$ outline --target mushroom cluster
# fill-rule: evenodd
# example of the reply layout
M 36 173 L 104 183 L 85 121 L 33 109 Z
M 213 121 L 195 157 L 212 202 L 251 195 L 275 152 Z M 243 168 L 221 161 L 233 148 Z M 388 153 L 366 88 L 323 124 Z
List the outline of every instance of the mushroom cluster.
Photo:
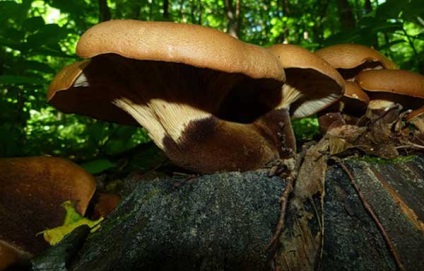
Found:
M 356 78 L 362 71 L 384 69 L 398 69 L 395 63 L 391 61 L 374 49 L 362 45 L 354 44 L 338 44 L 317 50 L 315 54 L 326 61 L 340 73 L 345 81 L 346 90 L 343 98 L 337 103 L 330 108 L 320 113 L 320 124 L 323 132 L 327 131 L 331 123 L 335 120 L 339 123 L 355 124 L 362 115 L 366 112 L 370 99 L 368 95 L 358 84 Z
M 289 117 L 302 117 L 312 114 L 336 101 L 343 95 L 344 87 L 342 78 L 332 67 L 316 56 L 300 47 L 290 46 L 276 46 L 269 49 L 242 42 L 225 33 L 202 26 L 167 22 L 146 22 L 131 20 L 115 20 L 98 24 L 83 34 L 77 45 L 77 54 L 85 60 L 67 66 L 57 74 L 50 86 L 48 93 L 48 102 L 65 113 L 75 113 L 124 124 L 135 124 L 144 127 L 155 144 L 163 150 L 174 164 L 195 172 L 205 173 L 236 170 L 245 171 L 262 167 L 275 160 L 288 157 L 297 149 Z M 299 54 L 299 58 L 289 57 L 294 53 Z
M 66 67 L 56 75 L 48 90 L 48 102 L 63 112 L 80 114 L 103 120 L 144 127 L 155 144 L 162 149 L 174 164 L 194 172 L 204 173 L 239 170 L 244 171 L 263 167 L 276 160 L 291 157 L 296 151 L 296 142 L 291 125 L 291 118 L 299 118 L 318 113 L 320 125 L 323 133 L 342 126 L 349 131 L 351 144 L 369 145 L 369 151 L 391 143 L 394 128 L 398 130 L 404 120 L 409 121 L 422 130 L 423 79 L 421 75 L 400 69 L 396 64 L 374 49 L 356 44 L 340 44 L 320 49 L 313 53 L 296 45 L 276 45 L 266 48 L 246 43 L 222 32 L 202 26 L 167 22 L 146 22 L 131 20 L 113 20 L 95 25 L 83 34 L 78 43 L 76 52 L 83 60 Z M 383 156 L 397 155 L 396 147 L 391 145 L 389 154 Z
M 422 120 L 419 116 L 424 102 L 424 76 L 410 71 L 402 70 L 393 62 L 374 49 L 355 44 L 340 44 L 316 50 L 315 54 L 325 60 L 338 70 L 345 80 L 345 95 L 339 102 L 320 113 L 319 122 L 323 133 L 329 133 L 335 136 L 349 137 L 349 146 L 359 146 L 368 153 L 388 158 L 398 156 L 398 146 L 414 146 L 413 142 L 418 139 L 422 143 Z M 410 130 L 407 123 L 411 123 L 417 127 L 418 133 L 414 130 Z

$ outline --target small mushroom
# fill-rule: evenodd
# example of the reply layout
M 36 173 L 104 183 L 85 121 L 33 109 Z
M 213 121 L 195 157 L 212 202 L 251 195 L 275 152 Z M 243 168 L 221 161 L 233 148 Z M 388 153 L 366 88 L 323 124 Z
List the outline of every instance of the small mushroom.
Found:
M 338 72 L 325 61 L 316 56 L 309 51 L 296 45 L 280 44 L 269 47 L 269 50 L 275 54 L 280 61 L 285 70 L 286 76 L 286 81 L 282 88 L 283 94 L 284 106 L 288 107 L 292 113 L 293 118 L 299 118 L 312 115 L 336 102 L 344 94 L 344 81 Z
M 424 99 L 424 76 L 410 71 L 402 70 L 368 70 L 360 73 L 356 78 L 357 81 L 361 88 L 365 90 L 370 98 L 367 113 L 367 117 L 372 120 L 380 117 L 392 108 L 398 105 L 402 106 L 405 110 L 409 109 L 413 110 L 422 106 Z
M 424 134 L 424 106 L 421 106 L 421 107 L 417 109 L 412 111 L 406 116 L 406 120 L 407 122 L 412 124 L 413 125 L 423 134 Z
M 66 213 L 60 204 L 69 200 L 74 204 L 77 211 L 84 214 L 96 187 L 95 178 L 77 165 L 65 159 L 52 157 L 26 157 L 24 158 L 0 158 L 0 165 L 0 262 L 11 264 L 10 259 L 11 255 L 17 259 L 27 259 L 47 248 L 48 244 L 39 233 L 44 230 L 62 225 Z M 4 255 L 9 258 L 1 259 Z M 3 255 L 2 251 L 9 252 Z
M 349 81 L 345 81 L 345 91 L 344 96 L 340 99 L 338 103 L 341 108 L 341 111 L 350 116 L 361 117 L 365 112 L 370 99 L 368 96 L 361 88 L 356 82 Z
M 144 127 L 156 145 L 163 149 L 169 158 L 177 165 L 196 172 L 209 172 L 235 170 L 247 170 L 260 167 L 281 156 L 282 143 L 278 134 L 284 133 L 280 124 L 290 118 L 286 110 L 276 110 L 281 102 L 281 87 L 285 78 L 284 72 L 276 58 L 266 49 L 240 41 L 222 32 L 201 26 L 166 22 L 146 22 L 130 20 L 115 20 L 96 25 L 83 34 L 77 45 L 77 54 L 87 60 L 64 68 L 55 78 L 49 89 L 48 96 L 49 102 L 63 112 L 80 114 L 125 124 L 138 124 Z
M 398 69 L 398 66 L 393 62 L 376 50 L 359 44 L 337 44 L 320 49 L 314 52 L 316 55 L 325 60 L 332 66 L 337 69 L 345 80 L 353 80 L 356 75 L 363 70 L 378 69 Z
M 328 131 L 330 127 L 346 124 L 352 125 L 356 125 L 359 119 L 363 116 L 366 111 L 369 100 L 368 96 L 360 87 L 356 82 L 349 81 L 345 81 L 345 92 L 342 98 L 338 101 L 329 107 L 319 113 L 318 119 L 321 131 L 324 135 Z
M 289 107 L 293 118 L 300 118 L 312 115 L 334 103 L 343 96 L 344 90 L 344 80 L 336 70 L 327 63 L 309 51 L 299 46 L 286 44 L 279 44 L 269 47 L 269 50 L 278 58 L 286 73 L 286 81 L 282 88 L 283 102 L 281 106 Z

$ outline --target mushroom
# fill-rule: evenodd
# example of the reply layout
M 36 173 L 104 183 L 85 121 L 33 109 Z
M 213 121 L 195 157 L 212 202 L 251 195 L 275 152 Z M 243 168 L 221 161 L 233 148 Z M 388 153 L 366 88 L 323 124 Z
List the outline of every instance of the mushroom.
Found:
M 77 54 L 87 60 L 66 67 L 57 75 L 49 87 L 48 101 L 62 112 L 80 114 L 125 124 L 139 124 L 144 127 L 155 144 L 160 147 L 175 164 L 190 170 L 203 173 L 219 171 L 239 170 L 243 171 L 260 167 L 281 156 L 282 143 L 279 135 L 287 132 L 279 125 L 290 119 L 287 111 L 278 109 L 281 102 L 281 86 L 285 79 L 284 72 L 276 58 L 266 49 L 240 41 L 222 32 L 201 26 L 166 22 L 146 22 L 131 20 L 116 20 L 98 24 L 83 34 L 77 45 Z
M 383 70 L 369 70 L 361 72 L 356 78 L 356 80 L 363 90 L 366 91 L 370 99 L 366 113 L 361 125 L 366 126 L 367 130 L 357 143 L 369 147 L 367 152 L 378 156 L 387 158 L 399 156 L 398 145 L 405 141 L 405 134 L 402 133 L 402 122 L 403 116 L 409 112 L 422 106 L 424 97 L 424 76 L 413 72 L 402 70 Z
M 410 71 L 402 70 L 368 70 L 360 73 L 356 78 L 357 81 L 361 88 L 365 90 L 370 98 L 370 100 L 367 111 L 367 117 L 372 120 L 380 117 L 394 107 L 400 105 L 405 109 L 416 109 L 422 105 L 424 100 L 424 76 Z
M 325 60 L 332 66 L 337 69 L 345 80 L 353 80 L 356 75 L 363 70 L 378 69 L 398 69 L 398 66 L 386 57 L 374 49 L 358 44 L 337 44 L 320 49 L 314 52 L 316 55 Z
M 283 106 L 289 107 L 294 119 L 312 115 L 336 102 L 344 94 L 344 81 L 338 72 L 325 61 L 316 56 L 309 51 L 299 46 L 286 44 L 280 44 L 269 47 L 270 51 L 277 56 L 285 70 L 286 76 L 286 81 L 282 88 L 284 102 Z
M 312 115 L 321 110 L 327 107 L 342 97 L 344 90 L 344 82 L 339 73 L 326 62 L 319 58 L 309 51 L 299 46 L 286 44 L 279 44 L 269 47 L 269 50 L 278 58 L 286 73 L 286 81 L 282 88 L 283 101 L 281 106 L 285 107 L 289 107 L 293 118 L 300 118 Z
M 52 228 L 62 225 L 66 213 L 60 205 L 64 202 L 70 200 L 74 204 L 77 211 L 84 214 L 96 187 L 95 178 L 77 165 L 65 159 L 52 157 L 26 157 L 24 158 L 0 158 L 0 263 L 9 265 L 20 259 L 25 260 L 45 249 L 49 246 L 38 233 L 48 228 Z
M 421 107 L 417 109 L 412 111 L 406 116 L 406 120 L 407 122 L 412 124 L 413 125 L 423 134 L 424 134 L 424 106 L 421 106 Z
M 0 270 L 14 270 L 15 266 L 17 270 L 20 270 L 19 267 L 28 265 L 28 262 L 32 256 L 32 255 L 24 251 L 22 251 L 16 248 L 10 244 L 1 240 L 0 241 Z
M 324 135 L 328 131 L 331 126 L 347 124 L 352 125 L 356 125 L 360 117 L 366 112 L 367 106 L 369 102 L 369 97 L 360 87 L 356 82 L 349 81 L 345 81 L 345 92 L 343 96 L 340 100 L 324 110 L 319 113 L 319 117 L 318 119 L 321 131 Z
M 350 116 L 361 117 L 365 112 L 370 99 L 367 95 L 356 82 L 349 81 L 345 81 L 345 92 L 342 98 L 337 102 L 340 107 L 340 111 Z

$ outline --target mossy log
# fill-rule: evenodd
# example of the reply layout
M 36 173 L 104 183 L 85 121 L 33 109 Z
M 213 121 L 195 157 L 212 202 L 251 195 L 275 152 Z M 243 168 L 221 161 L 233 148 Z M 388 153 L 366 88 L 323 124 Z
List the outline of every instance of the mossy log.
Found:
M 280 206 L 279 199 L 285 187 L 284 179 L 274 176 L 269 176 L 267 171 L 240 173 L 224 173 L 180 179 L 168 178 L 150 180 L 137 180 L 131 192 L 111 215 L 102 223 L 101 228 L 86 239 L 82 248 L 66 264 L 68 270 L 272 270 L 277 268 L 284 270 L 423 270 L 424 266 L 424 158 L 415 156 L 406 158 L 390 160 L 371 160 L 349 159 L 339 163 L 330 161 L 325 173 L 325 194 L 315 193 L 296 201 L 296 191 L 292 197 L 287 213 L 283 233 L 279 239 L 280 243 L 276 250 L 265 250 L 272 237 L 279 218 Z M 49 255 L 42 260 L 49 261 Z M 54 253 L 55 246 L 49 251 Z M 311 172 L 311 178 L 317 177 Z M 34 261 L 40 267 L 42 263 Z

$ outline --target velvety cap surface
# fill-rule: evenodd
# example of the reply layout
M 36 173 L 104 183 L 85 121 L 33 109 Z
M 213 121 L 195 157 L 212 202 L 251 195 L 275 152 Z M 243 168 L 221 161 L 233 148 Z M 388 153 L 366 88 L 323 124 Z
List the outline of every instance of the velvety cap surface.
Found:
M 129 58 L 138 59 L 182 63 L 202 68 L 207 68 L 232 73 L 241 73 L 253 78 L 266 78 L 284 81 L 284 73 L 275 57 L 264 48 L 240 41 L 229 35 L 217 30 L 197 25 L 166 22 L 148 22 L 133 20 L 112 20 L 95 25 L 83 34 L 77 46 L 77 53 L 80 57 L 89 58 L 102 54 L 113 53 Z
M 361 65 L 367 62 L 378 62 L 386 69 L 396 69 L 399 67 L 386 57 L 376 50 L 362 45 L 356 44 L 337 44 L 320 49 L 315 52 L 316 55 L 330 63 L 334 68 L 339 69 L 351 69 Z
M 420 98 L 424 98 L 424 76 L 420 74 L 405 70 L 386 70 L 370 70 L 364 71 L 359 74 L 356 79 L 360 86 L 365 90 L 371 92 L 383 92 L 392 93 L 414 97 Z

